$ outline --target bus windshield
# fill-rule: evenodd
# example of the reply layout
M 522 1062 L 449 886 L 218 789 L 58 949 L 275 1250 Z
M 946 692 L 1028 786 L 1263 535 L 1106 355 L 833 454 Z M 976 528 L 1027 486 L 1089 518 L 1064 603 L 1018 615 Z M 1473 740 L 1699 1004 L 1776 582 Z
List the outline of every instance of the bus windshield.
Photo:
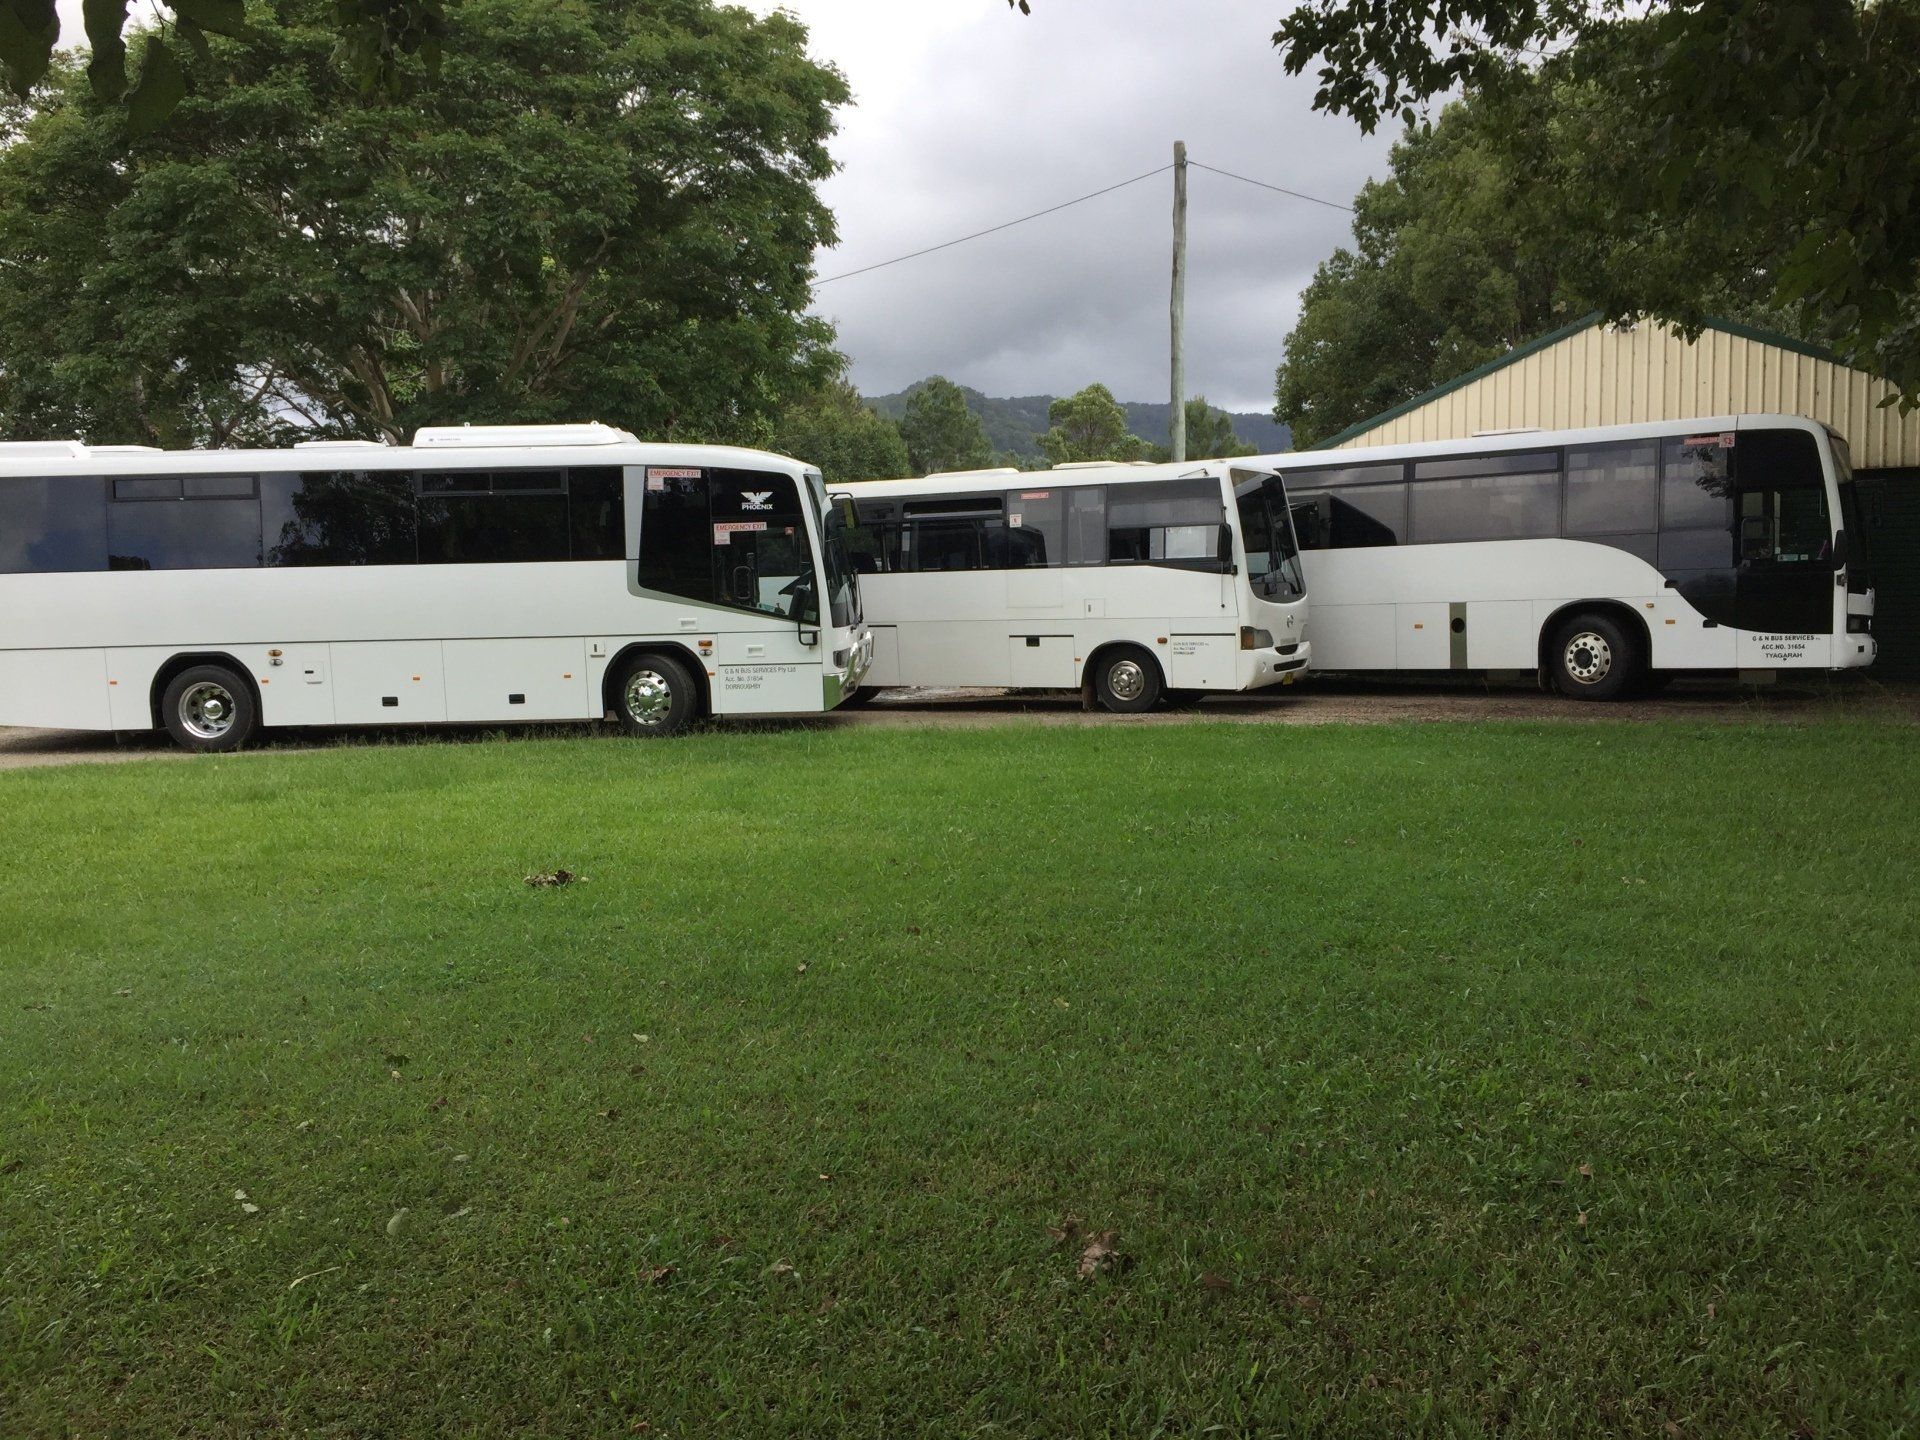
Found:
M 1295 600 L 1305 595 L 1304 575 L 1283 481 L 1273 474 L 1247 480 L 1235 487 L 1249 569 L 1249 582 L 1255 594 L 1268 599 Z
M 811 487 L 823 539 L 823 559 L 829 593 L 829 611 L 831 623 L 835 628 L 848 628 L 863 619 L 858 579 L 850 555 L 848 521 L 842 505 L 834 503 L 826 496 L 823 480 L 812 476 Z

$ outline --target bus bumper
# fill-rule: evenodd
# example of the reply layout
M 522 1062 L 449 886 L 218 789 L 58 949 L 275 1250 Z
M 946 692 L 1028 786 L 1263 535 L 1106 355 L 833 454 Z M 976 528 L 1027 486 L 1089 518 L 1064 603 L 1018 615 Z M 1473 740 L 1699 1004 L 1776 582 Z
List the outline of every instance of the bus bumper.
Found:
M 871 630 L 863 627 L 844 650 L 844 659 L 840 668 L 827 671 L 823 677 L 823 710 L 832 710 L 842 703 L 845 698 L 859 689 L 873 662 L 874 644 Z
M 1243 652 L 1243 688 L 1250 690 L 1269 687 L 1278 684 L 1291 684 L 1308 669 L 1311 659 L 1311 648 L 1309 642 L 1301 641 L 1289 646 Z

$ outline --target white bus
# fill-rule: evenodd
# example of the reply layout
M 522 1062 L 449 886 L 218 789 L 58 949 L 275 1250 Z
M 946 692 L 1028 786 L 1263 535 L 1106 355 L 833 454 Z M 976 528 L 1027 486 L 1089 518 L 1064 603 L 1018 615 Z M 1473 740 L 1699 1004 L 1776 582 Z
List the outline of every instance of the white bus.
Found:
M 1286 477 L 1314 599 L 1315 669 L 1330 671 L 1504 671 L 1542 674 L 1566 695 L 1605 700 L 1657 685 L 1678 672 L 1734 672 L 1756 680 L 1783 670 L 1853 668 L 1872 664 L 1874 595 L 1845 440 L 1814 421 L 1763 414 L 1549 432 L 1511 432 L 1437 444 L 1281 454 L 1246 462 L 1272 466 Z
M 61 443 L 0 445 L 0 725 L 137 732 L 162 726 L 190 750 L 235 750 L 265 727 L 592 720 L 611 714 L 636 735 L 670 735 L 698 717 L 821 712 L 858 687 L 872 655 L 839 511 L 829 508 L 818 472 L 793 460 L 743 449 L 646 444 L 604 425 L 424 429 L 407 448 L 362 442 L 301 444 L 289 450 L 179 452 Z
M 1174 466 L 1063 466 L 1047 472 L 983 471 L 852 486 L 857 523 L 849 544 L 873 624 L 874 662 L 861 698 L 888 687 L 1078 688 L 1111 712 L 1147 711 L 1165 694 L 1241 691 L 1293 680 L 1309 663 L 1306 590 L 1283 485 L 1269 470 L 1218 461 Z

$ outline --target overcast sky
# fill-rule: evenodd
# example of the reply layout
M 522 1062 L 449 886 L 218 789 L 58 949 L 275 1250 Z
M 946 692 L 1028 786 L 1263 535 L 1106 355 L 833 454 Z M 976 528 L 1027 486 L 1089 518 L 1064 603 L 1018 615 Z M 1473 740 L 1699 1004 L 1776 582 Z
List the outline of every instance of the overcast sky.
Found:
M 813 53 L 842 69 L 855 93 L 833 147 L 842 169 L 825 187 L 843 240 L 819 262 L 826 278 L 1045 208 L 1169 163 L 1174 140 L 1186 140 L 1192 160 L 1343 203 L 1386 163 L 1387 142 L 1311 110 L 1312 80 L 1285 75 L 1270 35 L 1292 0 L 1032 0 L 1034 14 L 1022 18 L 1001 0 L 749 0 L 761 12 L 781 4 L 811 26 Z M 1171 175 L 1161 177 L 958 248 L 820 288 L 817 308 L 835 322 L 862 390 L 882 394 L 936 372 L 995 395 L 1066 393 L 1098 379 L 1127 401 L 1166 398 Z M 1191 171 L 1188 312 L 1188 389 L 1233 410 L 1270 409 L 1274 366 L 1314 266 L 1349 236 L 1349 216 L 1200 171 Z M 81 36 L 80 0 L 59 0 L 66 36 Z
M 1022 18 L 1001 0 L 783 0 L 811 28 L 814 53 L 844 71 L 856 96 L 833 147 L 843 170 L 825 188 L 840 221 L 841 245 L 820 260 L 822 278 L 875 263 L 1067 200 L 1170 162 L 1173 141 L 1186 140 L 1192 160 L 1343 203 L 1386 163 L 1387 141 L 1311 110 L 1311 78 L 1286 76 L 1270 36 L 1291 0 L 1033 0 L 1034 15 Z M 817 308 L 836 322 L 861 389 L 882 394 L 936 372 L 996 395 L 1068 392 L 1099 379 L 1128 401 L 1167 396 L 1171 174 L 983 240 L 820 288 Z M 1190 173 L 1188 388 L 1232 409 L 1270 409 L 1274 368 L 1315 264 L 1349 238 L 1350 216 L 1196 170 Z

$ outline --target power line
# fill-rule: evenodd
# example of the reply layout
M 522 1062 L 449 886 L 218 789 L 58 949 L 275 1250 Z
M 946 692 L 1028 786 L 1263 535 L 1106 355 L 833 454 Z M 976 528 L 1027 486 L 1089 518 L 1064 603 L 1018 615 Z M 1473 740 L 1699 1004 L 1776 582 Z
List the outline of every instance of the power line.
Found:
M 1192 167 L 1203 170 L 1304 201 L 1353 214 L 1353 207 L 1222 170 L 1196 161 L 1188 161 Z
M 814 282 L 815 288 L 918 258 L 987 236 L 1072 207 L 1166 173 L 1173 168 L 1169 163 L 1146 173 L 1062 203 L 968 235 L 888 260 L 822 279 Z
M 1138 176 L 989 228 L 883 261 L 814 281 L 815 288 L 869 273 L 961 245 L 1073 207 L 1156 177 L 1173 169 L 1173 165 L 1164 165 Z M 1349 213 L 1352 207 L 1240 175 L 1190 160 L 1189 164 L 1193 167 L 1300 200 Z

